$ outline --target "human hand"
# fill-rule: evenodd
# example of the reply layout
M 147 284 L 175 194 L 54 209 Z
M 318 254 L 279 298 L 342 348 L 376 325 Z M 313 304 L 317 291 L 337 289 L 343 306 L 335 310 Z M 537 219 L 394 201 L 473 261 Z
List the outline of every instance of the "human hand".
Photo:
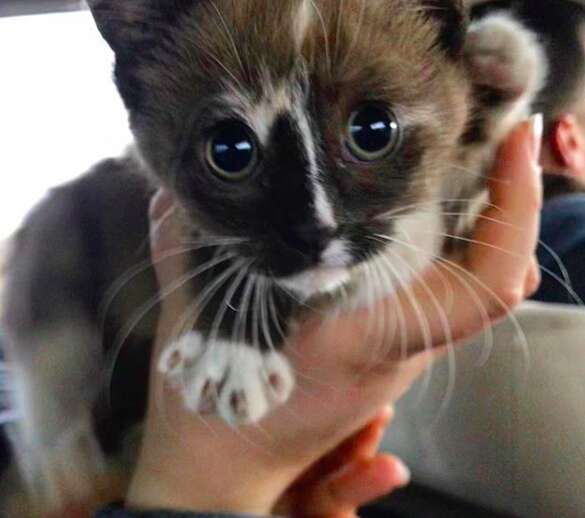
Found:
M 297 387 L 289 403 L 269 416 L 261 425 L 233 429 L 213 419 L 205 421 L 185 411 L 180 397 L 167 387 L 158 373 L 153 369 L 149 409 L 143 449 L 128 499 L 130 505 L 145 508 L 164 508 L 262 514 L 270 514 L 288 489 L 322 457 L 366 425 L 382 406 L 399 398 L 439 352 L 459 341 L 470 337 L 504 316 L 537 288 L 539 278 L 535 255 L 541 200 L 541 177 L 537 161 L 540 140 L 531 122 L 518 127 L 501 148 L 490 185 L 491 204 L 479 220 L 473 241 L 465 257 L 456 263 L 438 262 L 409 286 L 371 308 L 341 316 L 332 323 L 325 323 L 317 318 L 303 325 L 288 353 L 297 374 Z M 177 318 L 189 302 L 182 293 L 165 299 L 159 329 L 158 354 L 168 339 Z M 155 263 L 178 242 L 180 232 L 170 217 L 152 239 Z M 402 313 L 404 325 L 399 337 L 385 326 L 368 326 L 368 316 L 376 312 L 385 316 Z M 158 262 L 157 272 L 162 286 L 168 286 L 185 268 L 180 259 Z M 154 205 L 153 220 L 158 221 L 169 207 L 169 197 L 163 194 Z M 421 326 L 421 313 L 427 323 Z
M 275 507 L 275 513 L 280 516 L 304 517 L 309 516 L 317 516 L 331 518 L 354 518 L 359 508 L 407 484 L 410 480 L 410 473 L 401 461 L 390 455 L 377 453 L 384 432 L 393 415 L 393 407 L 386 407 L 363 429 L 345 441 L 332 452 L 320 459 L 292 484 Z

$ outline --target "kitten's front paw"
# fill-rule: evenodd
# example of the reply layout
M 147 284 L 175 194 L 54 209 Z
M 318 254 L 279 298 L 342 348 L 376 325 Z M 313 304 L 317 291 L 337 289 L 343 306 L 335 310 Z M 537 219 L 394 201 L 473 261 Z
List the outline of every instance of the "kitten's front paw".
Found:
M 201 414 L 216 413 L 229 424 L 235 425 L 258 422 L 272 410 L 288 400 L 294 385 L 294 378 L 290 365 L 283 355 L 275 351 L 261 352 L 250 346 L 221 341 L 207 344 L 199 333 L 190 333 L 168 347 L 159 360 L 159 369 L 182 395 L 187 408 Z
M 193 362 L 200 357 L 203 352 L 203 342 L 200 335 L 196 333 L 190 333 L 169 344 L 163 351 L 159 359 L 158 366 L 158 370 L 165 375 L 167 381 L 173 388 L 180 389 L 184 384 L 185 371 L 189 366 Z
M 501 93 L 504 98 L 513 101 L 523 96 L 533 98 L 543 86 L 546 78 L 547 68 L 545 54 L 534 33 L 508 15 L 502 13 L 489 16 L 471 25 L 466 42 L 465 55 L 474 83 L 479 86 L 487 87 Z

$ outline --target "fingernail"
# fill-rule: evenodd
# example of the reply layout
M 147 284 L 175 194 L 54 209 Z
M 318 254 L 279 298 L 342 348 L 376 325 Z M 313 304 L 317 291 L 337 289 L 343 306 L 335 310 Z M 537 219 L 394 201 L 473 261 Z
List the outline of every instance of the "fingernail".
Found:
M 538 113 L 533 115 L 530 119 L 530 124 L 533 142 L 533 155 L 535 159 L 537 164 L 540 162 L 540 157 L 542 146 L 542 142 L 544 131 L 544 118 L 542 113 Z
M 411 480 L 412 476 L 411 472 L 409 469 L 402 461 L 398 460 L 397 465 L 397 473 L 399 482 L 401 486 L 405 486 L 409 484 Z

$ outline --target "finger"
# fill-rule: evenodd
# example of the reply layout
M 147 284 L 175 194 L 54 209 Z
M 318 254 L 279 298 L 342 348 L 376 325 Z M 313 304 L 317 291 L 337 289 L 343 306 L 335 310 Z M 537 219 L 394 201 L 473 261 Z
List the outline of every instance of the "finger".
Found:
M 174 235 L 174 228 L 172 215 L 174 210 L 174 201 L 172 195 L 164 189 L 159 189 L 151 199 L 149 212 L 152 255 L 155 260 L 168 249 L 173 243 L 171 239 Z
M 178 287 L 174 289 L 176 282 L 187 270 L 186 254 L 181 245 L 181 226 L 176 213 L 175 201 L 170 193 L 161 188 L 154 196 L 151 202 L 149 214 L 150 218 L 151 253 L 153 263 L 160 287 L 164 314 L 170 316 L 179 314 L 187 306 L 190 296 Z
M 526 280 L 537 281 L 529 275 L 533 265 L 540 227 L 540 212 L 542 205 L 542 170 L 538 164 L 542 134 L 542 116 L 523 123 L 515 129 L 501 148 L 489 183 L 490 205 L 478 220 L 473 238 L 474 243 L 470 248 L 463 271 L 449 271 L 453 280 L 453 287 L 459 295 L 455 299 L 454 315 L 458 315 L 454 333 L 454 339 L 466 338 L 505 316 L 526 298 Z
M 295 484 L 295 488 L 305 493 L 344 467 L 354 462 L 373 458 L 377 452 L 386 427 L 393 416 L 393 409 L 390 405 L 382 409 L 371 422 L 353 436 L 348 439 L 319 461 L 305 473 L 303 477 Z
M 344 513 L 352 512 L 356 509 L 408 484 L 411 477 L 410 472 L 400 460 L 390 455 L 380 455 L 371 460 L 356 462 L 346 467 L 321 485 L 315 492 L 306 508 L 313 516 L 337 516 Z
M 346 441 L 337 457 L 341 465 L 353 460 L 353 461 L 369 459 L 373 458 L 377 452 L 385 432 L 386 428 L 391 421 L 394 415 L 393 407 L 388 406 L 383 408 L 371 422 L 363 429 L 354 436 Z
M 506 284 L 509 290 L 517 290 L 509 295 L 513 297 L 523 293 L 526 275 L 532 263 L 540 228 L 540 212 L 542 205 L 542 170 L 537 161 L 540 148 L 536 146 L 542 135 L 542 117 L 536 117 L 525 123 L 511 135 L 500 151 L 497 164 L 490 185 L 490 198 L 493 205 L 484 211 L 484 217 L 478 221 L 474 238 L 480 243 L 487 243 L 492 246 L 481 246 L 472 247 L 468 256 L 469 266 L 482 280 L 494 288 L 499 293 L 507 292 L 502 285 Z M 514 287 L 509 288 L 511 279 Z
M 151 200 L 149 210 L 149 216 L 151 221 L 160 221 L 163 217 L 174 204 L 174 201 L 170 192 L 163 188 L 157 190 Z
M 524 291 L 526 298 L 530 298 L 537 292 L 542 280 L 542 275 L 540 267 L 538 260 L 536 256 L 534 256 L 525 281 Z

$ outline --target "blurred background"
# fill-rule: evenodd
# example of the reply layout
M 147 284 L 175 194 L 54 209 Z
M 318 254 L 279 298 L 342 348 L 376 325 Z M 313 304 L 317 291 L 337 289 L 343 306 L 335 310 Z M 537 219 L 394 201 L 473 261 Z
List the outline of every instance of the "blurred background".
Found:
M 0 243 L 16 229 L 29 208 L 43 196 L 49 188 L 80 175 L 98 160 L 119 154 L 131 140 L 124 109 L 111 79 L 113 55 L 100 36 L 88 11 L 72 11 L 80 7 L 78 1 L 56 0 L 0 0 L 0 158 Z

